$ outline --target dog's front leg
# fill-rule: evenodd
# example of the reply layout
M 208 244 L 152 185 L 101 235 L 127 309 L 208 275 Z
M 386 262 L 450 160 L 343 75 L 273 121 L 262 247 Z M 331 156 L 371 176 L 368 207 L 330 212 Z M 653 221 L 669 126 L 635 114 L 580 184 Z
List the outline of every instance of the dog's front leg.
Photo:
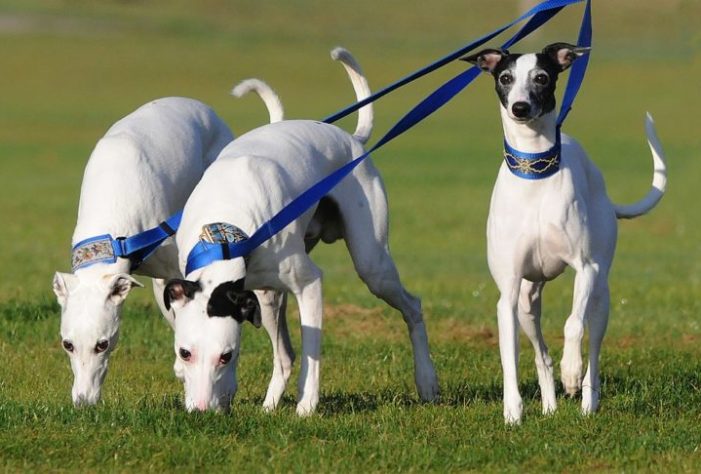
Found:
M 309 260 L 309 266 L 305 272 L 304 284 L 298 290 L 292 289 L 297 299 L 299 308 L 302 334 L 302 356 L 299 376 L 297 414 L 301 416 L 308 416 L 314 412 L 319 400 L 319 387 L 320 365 L 322 319 L 323 313 L 321 271 Z
M 581 347 L 584 334 L 584 324 L 586 320 L 588 306 L 594 290 L 597 273 L 596 268 L 590 263 L 584 263 L 576 269 L 576 274 L 574 284 L 574 291 L 572 311 L 565 324 L 564 333 L 564 343 L 563 356 L 561 362 L 561 377 L 563 385 L 567 394 L 574 397 L 580 389 L 582 381 L 582 365 Z
M 504 409 L 504 416 L 506 424 L 519 424 L 522 416 L 522 399 L 519 392 L 518 385 L 518 333 L 517 310 L 521 279 L 513 278 L 505 284 L 498 284 L 501 294 L 497 306 L 499 344 L 503 376 L 504 391 L 503 395 Z
M 589 365 L 582 384 L 582 413 L 589 414 L 598 409 L 600 397 L 599 358 L 603 338 L 607 328 L 610 298 L 607 276 L 600 273 L 594 288 L 594 292 L 590 299 L 587 314 L 589 333 Z
M 286 318 L 287 293 L 283 291 L 264 290 L 255 292 L 260 304 L 262 324 L 270 337 L 273 353 L 273 371 L 263 405 L 264 410 L 271 411 L 276 408 L 282 396 L 291 373 L 294 360 L 294 351 L 291 344 Z
M 543 415 L 556 411 L 555 382 L 553 372 L 553 364 L 543 337 L 540 323 L 541 315 L 543 282 L 534 283 L 527 280 L 522 280 L 520 292 L 518 316 L 521 327 L 527 335 L 533 346 L 535 354 L 535 361 L 541 394 Z

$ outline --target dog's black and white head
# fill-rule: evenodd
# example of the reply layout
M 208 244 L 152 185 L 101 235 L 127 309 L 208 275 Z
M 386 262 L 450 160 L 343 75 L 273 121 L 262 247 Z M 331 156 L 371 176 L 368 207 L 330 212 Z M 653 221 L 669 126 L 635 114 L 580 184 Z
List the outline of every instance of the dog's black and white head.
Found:
M 554 43 L 544 48 L 541 53 L 519 54 L 511 54 L 506 50 L 486 49 L 478 53 L 461 58 L 477 66 L 484 71 L 491 73 L 495 80 L 496 90 L 503 108 L 510 119 L 519 123 L 526 123 L 537 119 L 553 111 L 556 105 L 555 92 L 556 82 L 559 74 L 569 68 L 576 59 L 589 51 L 589 48 L 581 48 L 565 43 Z
M 168 310 L 172 308 L 175 314 L 175 339 L 174 348 L 176 356 L 174 370 L 177 377 L 183 381 L 185 390 L 185 404 L 188 411 L 227 410 L 237 389 L 236 369 L 240 347 L 241 325 L 247 321 L 259 328 L 261 324 L 260 305 L 253 291 L 245 290 L 245 266 L 242 258 L 225 262 L 215 262 L 201 272 L 197 281 L 177 279 L 169 281 L 164 290 L 164 302 Z M 231 263 L 240 270 L 232 279 Z

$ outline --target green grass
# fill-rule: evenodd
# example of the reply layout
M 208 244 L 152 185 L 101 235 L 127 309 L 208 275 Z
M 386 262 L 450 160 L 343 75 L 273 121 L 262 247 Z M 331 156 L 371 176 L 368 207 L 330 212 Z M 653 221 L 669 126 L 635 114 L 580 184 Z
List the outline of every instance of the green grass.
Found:
M 696 113 L 701 107 L 696 78 L 701 75 L 700 34 L 693 20 L 701 13 L 699 0 L 620 1 L 594 3 L 595 49 L 587 79 L 565 129 L 578 138 L 605 175 L 610 195 L 617 203 L 636 200 L 648 189 L 651 171 L 643 129 L 644 111 L 652 111 L 669 160 L 669 191 L 651 215 L 620 224 L 618 251 L 611 278 L 612 312 L 602 358 L 603 396 L 600 414 L 585 418 L 578 413 L 578 401 L 560 396 L 558 413 L 542 418 L 531 349 L 523 342 L 520 379 L 526 407 L 523 426 L 507 429 L 501 419 L 501 378 L 494 313 L 497 294 L 486 267 L 484 227 L 491 189 L 499 162 L 500 122 L 490 79 L 483 78 L 430 119 L 373 156 L 389 190 L 392 250 L 407 288 L 421 296 L 443 397 L 435 407 L 419 404 L 413 386 L 410 348 L 401 318 L 370 295 L 355 275 L 343 245 L 319 247 L 314 256 L 325 273 L 325 316 L 320 414 L 304 421 L 294 416 L 296 370 L 280 411 L 268 416 L 259 410 L 270 373 L 270 351 L 264 333 L 246 328 L 239 371 L 240 388 L 230 415 L 188 414 L 181 407 L 181 387 L 172 374 L 172 335 L 145 290 L 134 291 L 126 305 L 120 344 L 112 359 L 100 406 L 76 411 L 70 404 L 71 371 L 58 342 L 58 310 L 49 287 L 54 270 L 68 270 L 68 248 L 75 219 L 82 169 L 95 142 L 111 123 L 151 98 L 169 95 L 193 96 L 211 104 L 238 134 L 265 122 L 266 114 L 258 99 L 235 100 L 226 93 L 236 81 L 252 75 L 266 80 L 280 93 L 290 118 L 321 118 L 353 100 L 343 69 L 328 58 L 328 50 L 341 43 L 357 56 L 374 88 L 381 87 L 516 16 L 516 2 L 446 1 L 436 5 L 415 1 L 168 1 L 7 0 L 0 2 L 0 263 L 0 351 L 0 471 L 116 471 L 404 471 L 697 471 L 701 469 L 701 230 L 698 211 L 701 141 Z M 376 103 L 375 139 L 420 98 L 465 66 L 457 63 Z M 543 325 L 554 360 L 562 355 L 562 328 L 572 297 L 572 272 L 546 288 Z M 558 40 L 573 40 L 580 10 L 574 7 L 527 44 L 527 49 Z M 295 345 L 299 347 L 296 310 L 290 316 Z

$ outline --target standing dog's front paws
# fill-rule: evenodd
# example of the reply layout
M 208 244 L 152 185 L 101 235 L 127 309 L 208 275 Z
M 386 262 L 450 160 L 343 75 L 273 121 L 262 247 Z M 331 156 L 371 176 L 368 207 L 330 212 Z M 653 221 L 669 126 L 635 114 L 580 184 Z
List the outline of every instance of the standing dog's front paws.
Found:
M 522 416 L 523 406 L 521 397 L 519 395 L 507 397 L 505 393 L 504 402 L 504 417 L 506 425 L 520 425 Z
M 561 363 L 561 380 L 567 394 L 571 396 L 575 396 L 581 388 L 582 382 L 582 361 L 581 356 L 578 352 L 569 357 L 563 356 Z
M 302 399 L 304 400 L 299 401 L 297 405 L 296 412 L 298 416 L 303 417 L 307 417 L 312 415 L 315 411 L 318 404 L 318 399 L 314 400 L 306 400 Z
M 417 368 L 415 375 L 415 381 L 418 393 L 422 401 L 427 402 L 431 402 L 438 401 L 440 394 L 440 390 L 437 377 L 432 362 Z
M 583 385 L 582 390 L 582 412 L 584 415 L 588 415 L 598 410 L 599 405 L 600 393 L 600 389 L 592 387 L 588 385 Z

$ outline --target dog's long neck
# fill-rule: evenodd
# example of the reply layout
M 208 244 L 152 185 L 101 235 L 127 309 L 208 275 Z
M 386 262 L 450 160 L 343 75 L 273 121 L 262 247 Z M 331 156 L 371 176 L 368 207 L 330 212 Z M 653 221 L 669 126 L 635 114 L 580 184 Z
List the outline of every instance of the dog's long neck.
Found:
M 509 117 L 506 109 L 502 106 L 500 108 L 505 139 L 510 146 L 520 151 L 528 153 L 536 153 L 548 151 L 556 144 L 557 137 L 556 114 L 554 110 L 529 122 L 521 123 L 515 121 Z

